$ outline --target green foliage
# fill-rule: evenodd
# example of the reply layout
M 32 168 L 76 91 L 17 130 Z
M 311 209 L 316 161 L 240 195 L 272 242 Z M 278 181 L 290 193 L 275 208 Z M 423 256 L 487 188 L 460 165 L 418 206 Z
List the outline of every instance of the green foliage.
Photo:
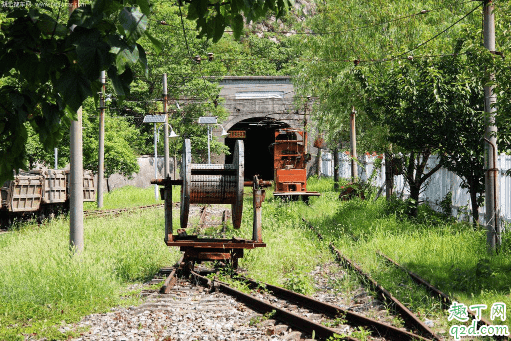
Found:
M 268 312 L 261 316 L 257 316 L 250 319 L 249 324 L 249 326 L 254 326 L 264 321 L 272 318 L 276 314 L 276 310 L 272 310 L 271 312 Z
M 159 15 L 172 13 L 174 22 L 179 23 L 177 11 L 181 12 L 181 8 L 160 2 L 151 7 L 148 0 L 110 1 L 98 0 L 74 10 L 66 23 L 67 14 L 60 1 L 54 0 L 55 9 L 39 7 L 33 0 L 24 7 L 2 8 L 7 15 L 3 16 L 0 57 L 0 104 L 0 156 L 4 161 L 0 166 L 0 182 L 12 176 L 12 169 L 25 168 L 28 157 L 26 146 L 28 137 L 27 121 L 47 153 L 61 140 L 70 121 L 76 119 L 76 111 L 88 97 L 95 96 L 100 91 L 99 71 L 106 71 L 117 96 L 115 103 L 120 114 L 130 108 L 124 104 L 123 98 L 130 99 L 130 85 L 136 78 L 146 78 L 148 82 L 139 79 L 133 88 L 149 86 L 144 90 L 146 97 L 141 102 L 142 112 L 147 113 L 158 109 L 148 103 L 161 93 L 156 90 L 163 72 L 173 73 L 185 70 L 196 78 L 170 92 L 171 97 L 189 96 L 200 87 L 206 89 L 197 100 L 203 99 L 206 104 L 199 111 L 192 109 L 194 119 L 200 114 L 225 116 L 214 99 L 219 90 L 201 76 L 200 66 L 190 67 L 193 62 L 176 35 L 172 35 L 171 43 L 166 39 L 159 41 L 162 35 L 156 34 L 148 18 L 152 10 Z M 237 1 L 225 3 L 207 0 L 190 2 L 186 7 L 188 18 L 195 21 L 200 36 L 218 41 L 227 25 L 231 25 L 237 38 L 240 34 L 243 26 L 243 17 L 250 22 L 272 10 L 277 16 L 283 15 L 289 6 L 288 1 Z M 116 146 L 123 151 L 121 161 L 116 161 L 112 168 L 128 172 L 132 169 L 121 166 L 129 154 L 123 146 Z M 170 51 L 179 51 L 174 56 L 176 63 L 169 63 L 163 54 Z M 213 151 L 226 151 L 218 144 L 213 143 Z M 188 134 L 189 128 L 177 129 L 178 133 Z M 209 45 L 204 38 L 198 44 Z M 204 133 L 196 135 L 204 140 Z M 182 60 L 187 60 L 189 65 L 183 65 Z M 182 122 L 186 127 L 191 122 Z M 187 33 L 193 37 L 193 31 Z M 153 68 L 151 74 L 148 65 Z
M 371 331 L 366 329 L 363 327 L 357 327 L 353 332 L 352 330 L 351 336 L 359 340 L 364 341 L 368 340 L 368 339 L 371 335 Z
M 314 292 L 313 284 L 310 277 L 303 273 L 294 271 L 288 274 L 288 276 L 284 284 L 285 288 L 292 291 L 306 295 L 308 295 Z
M 440 164 L 463 178 L 462 186 L 469 189 L 473 203 L 474 221 L 477 221 L 478 198 L 484 190 L 483 143 L 482 138 L 484 134 L 483 105 L 483 72 L 471 56 L 486 52 L 474 47 L 469 42 L 459 39 L 454 49 L 454 55 L 437 58 L 428 58 L 396 63 L 381 75 L 370 77 L 357 75 L 365 91 L 366 100 L 364 108 L 370 118 L 376 123 L 388 127 L 388 141 L 401 150 L 410 153 L 404 158 L 406 164 L 402 169 L 411 190 L 411 198 L 417 202 L 420 188 L 425 181 L 437 169 L 425 170 L 426 162 L 430 154 L 437 153 L 441 156 Z
M 119 173 L 129 177 L 134 173 L 138 172 L 139 168 L 137 161 L 137 156 L 142 148 L 142 141 L 139 132 L 133 125 L 129 123 L 125 117 L 112 115 L 108 110 L 105 116 L 105 134 L 104 138 L 105 142 L 105 176 L 107 177 L 115 173 Z M 83 131 L 83 164 L 85 169 L 90 169 L 97 173 L 99 141 L 98 143 L 99 128 L 98 119 L 99 110 L 95 106 L 93 100 L 90 98 L 83 103 L 83 119 L 82 123 Z M 38 143 L 38 137 L 31 126 L 27 126 L 27 130 L 29 134 L 26 147 L 29 157 L 29 167 L 32 168 L 37 164 L 44 164 L 48 167 L 53 168 L 54 164 L 54 155 L 53 150 L 48 151 Z M 56 146 L 58 149 L 58 159 L 59 167 L 63 167 L 69 163 L 69 129 L 65 129 L 62 141 Z
M 286 13 L 291 4 L 290 0 L 268 1 L 264 1 L 258 0 L 249 2 L 241 0 L 236 0 L 221 3 L 213 0 L 204 0 L 202 1 L 190 1 L 189 4 L 187 18 L 196 21 L 199 32 L 199 36 L 204 36 L 217 42 L 222 36 L 226 26 L 230 26 L 233 30 L 235 38 L 238 39 L 242 32 L 244 19 L 249 23 L 263 16 L 269 11 L 274 12 L 277 18 Z
M 323 325 L 328 326 L 326 327 L 334 328 L 344 324 L 347 322 L 345 318 L 345 315 L 342 315 L 337 317 L 333 320 L 328 320 L 323 322 Z
M 389 149 L 386 134 L 387 127 L 370 121 L 364 110 L 362 90 L 356 76 L 359 68 L 364 67 L 369 71 L 364 72 L 365 77 L 382 78 L 389 65 L 400 63 L 406 64 L 408 55 L 446 54 L 451 52 L 445 49 L 459 32 L 472 31 L 475 38 L 480 26 L 479 17 L 473 15 L 443 34 L 425 44 L 421 44 L 452 24 L 455 20 L 473 8 L 474 4 L 449 1 L 437 6 L 429 2 L 414 1 L 400 2 L 385 2 L 377 6 L 373 3 L 352 0 L 343 2 L 329 1 L 317 3 L 316 15 L 309 18 L 306 25 L 310 31 L 317 34 L 305 36 L 302 43 L 305 57 L 298 70 L 295 80 L 299 94 L 303 96 L 311 95 L 319 98 L 314 103 L 313 116 L 326 133 L 327 142 L 334 146 L 339 145 L 339 138 L 343 143 L 340 148 L 345 148 L 345 142 L 348 141 L 349 117 L 353 106 L 357 111 L 357 129 L 359 149 L 370 151 L 377 150 L 381 152 Z M 418 45 L 420 49 L 412 51 Z
M 453 197 L 452 191 L 449 191 L 445 196 L 440 202 L 440 206 L 442 210 L 442 214 L 443 213 L 447 216 L 451 216 L 452 214 L 452 195 Z
M 12 177 L 12 170 L 18 168 L 26 168 L 25 163 L 27 159 L 26 143 L 28 138 L 26 122 L 30 123 L 40 142 L 47 151 L 62 139 L 64 128 L 68 126 L 70 120 L 76 119 L 76 112 L 86 98 L 98 92 L 101 86 L 98 78 L 100 70 L 107 70 L 119 94 L 124 95 L 132 77 L 131 64 L 141 62 L 145 68 L 144 49 L 136 42 L 146 30 L 147 0 L 131 1 L 97 1 L 92 5 L 82 6 L 74 11 L 65 25 L 61 23 L 61 17 L 66 17 L 65 6 L 57 6 L 55 11 L 40 7 L 33 3 L 26 7 L 6 8 L 9 12 L 2 24 L 0 59 L 2 63 L 0 77 L 10 80 L 0 88 L 0 126 L 2 133 L 0 156 L 4 161 L 0 167 L 0 180 Z M 141 5 L 143 12 L 137 7 L 124 7 L 124 5 Z M 117 19 L 123 24 L 114 26 Z M 122 58 L 127 55 L 131 58 Z

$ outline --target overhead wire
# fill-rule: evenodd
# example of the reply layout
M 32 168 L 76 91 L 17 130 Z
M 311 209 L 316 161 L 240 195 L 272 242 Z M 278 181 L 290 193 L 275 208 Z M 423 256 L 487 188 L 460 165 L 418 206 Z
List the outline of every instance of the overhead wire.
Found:
M 179 12 L 181 24 L 183 32 L 183 35 L 190 60 L 192 60 L 192 54 L 189 46 L 185 28 L 183 16 L 181 8 L 182 4 L 180 0 L 178 0 L 179 8 Z M 204 83 L 204 89 L 207 94 L 207 89 L 208 85 L 207 85 L 202 72 L 202 69 L 199 62 L 198 66 L 199 68 L 200 77 L 203 79 Z
M 396 56 L 379 59 L 368 59 L 366 60 L 360 59 L 356 61 L 363 62 L 377 63 L 395 60 L 407 54 L 408 54 L 432 41 L 449 30 L 468 16 L 476 10 L 482 4 L 480 4 L 448 27 L 427 40 L 417 45 L 411 49 Z M 381 25 L 408 18 L 412 18 L 420 14 L 428 13 L 432 11 L 442 9 L 447 7 L 440 7 L 430 10 L 424 10 L 420 12 L 396 18 L 387 22 L 353 28 L 345 31 L 329 32 L 327 33 L 337 33 L 348 32 L 377 25 Z M 263 59 L 265 60 L 279 62 L 287 62 L 281 59 L 275 58 L 260 57 L 254 58 L 246 58 L 236 56 L 234 57 L 222 57 L 220 58 L 216 57 L 215 60 L 243 60 L 247 61 L 252 60 L 254 61 Z M 352 59 L 339 59 L 317 58 L 295 58 L 291 61 L 311 61 L 315 62 L 319 61 L 332 62 L 356 62 Z M 183 21 L 182 24 L 183 35 L 186 35 Z M 352 47 L 355 55 L 360 55 L 355 50 L 353 44 Z M 192 59 L 190 50 L 187 43 L 187 50 L 189 51 L 190 59 Z M 459 5 L 474 1 L 475 0 L 471 0 L 460 3 Z M 181 20 L 183 20 L 181 11 L 180 13 Z M 369 53 L 366 49 L 366 55 Z
M 397 17 L 387 21 L 378 23 L 374 23 L 367 25 L 359 26 L 344 30 L 338 31 L 312 32 L 279 31 L 267 31 L 247 29 L 247 31 L 254 33 L 268 33 L 292 35 L 329 35 L 342 34 L 354 31 L 373 27 L 377 26 L 381 26 L 395 22 L 426 14 L 436 11 L 444 9 L 453 6 L 451 5 L 447 5 L 426 10 L 422 10 L 418 12 Z M 182 28 L 175 25 L 167 24 L 165 20 L 154 19 L 154 21 L 161 24 L 166 26 L 173 27 L 181 29 Z M 459 6 L 471 2 L 479 2 L 479 0 L 468 0 L 455 4 Z M 229 33 L 233 33 L 233 30 L 226 30 L 223 32 Z M 194 30 L 193 28 L 188 30 Z
M 342 59 L 308 58 L 296 58 L 292 60 L 316 62 L 339 62 L 354 63 L 356 67 L 360 63 L 379 63 L 388 62 L 399 59 L 410 59 L 409 54 L 432 41 L 448 31 L 475 11 L 482 4 L 479 4 L 455 22 L 446 28 L 425 41 L 418 44 L 411 49 L 398 55 L 377 60 L 373 59 L 360 60 Z M 408 18 L 412 18 L 420 14 L 428 13 L 432 11 L 441 9 L 447 7 L 441 7 L 431 10 L 424 10 L 420 12 L 395 18 L 395 19 L 382 23 L 376 23 L 371 25 L 361 26 L 344 31 L 330 32 L 322 32 L 326 34 L 335 34 L 348 32 L 356 30 L 394 22 Z M 260 60 L 277 61 L 282 62 L 282 59 L 260 57 L 254 58 L 228 57 L 224 57 L 220 58 L 216 57 L 215 60 L 246 60 Z M 179 12 L 184 39 L 190 60 L 192 60 L 192 54 L 189 46 L 180 3 L 179 8 Z M 437 55 L 432 55 L 414 56 L 411 58 L 432 58 L 448 56 L 453 54 L 439 54 Z M 184 79 L 197 78 L 192 76 L 182 76 L 186 73 L 167 73 L 170 75 L 179 76 Z M 209 74 L 216 74 L 220 75 L 219 78 L 225 76 L 225 72 L 221 71 L 210 71 Z M 202 73 L 202 69 L 199 63 L 200 76 L 206 84 L 206 80 Z M 459 4 L 464 4 L 469 2 L 473 2 L 475 0 L 468 0 Z M 192 75 L 194 72 L 189 72 L 188 74 Z M 210 76 L 210 78 L 214 78 L 214 76 Z
M 395 57 L 401 57 L 405 55 L 407 55 L 419 48 L 427 44 L 440 36 L 448 31 L 456 25 L 462 21 L 470 15 L 477 9 L 482 6 L 482 2 L 476 6 L 470 11 L 461 18 L 449 26 L 432 37 L 421 43 L 417 45 L 413 48 Z

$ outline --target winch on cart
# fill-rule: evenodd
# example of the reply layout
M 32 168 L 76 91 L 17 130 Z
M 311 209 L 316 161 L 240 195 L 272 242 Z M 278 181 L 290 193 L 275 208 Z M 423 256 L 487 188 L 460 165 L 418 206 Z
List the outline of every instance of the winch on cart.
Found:
M 238 140 L 236 145 L 232 164 L 192 164 L 192 160 L 190 139 L 185 139 L 183 147 L 181 179 L 173 180 L 169 178 L 152 180 L 151 183 L 165 186 L 161 189 L 165 204 L 165 243 L 169 246 L 177 246 L 184 252 L 183 263 L 190 264 L 199 263 L 203 261 L 223 261 L 231 264 L 235 269 L 238 264 L 238 259 L 243 257 L 243 250 L 267 246 L 262 242 L 261 223 L 261 205 L 264 200 L 265 192 L 261 187 L 266 187 L 272 184 L 268 181 L 261 181 L 255 176 L 253 181 L 244 182 L 244 153 L 243 142 Z M 188 223 L 190 204 L 230 204 L 232 209 L 232 220 L 234 229 L 239 229 L 241 225 L 243 206 L 243 196 L 244 186 L 252 186 L 254 211 L 252 240 L 236 238 L 226 239 L 200 238 L 196 235 L 187 235 L 185 231 Z M 177 229 L 178 234 L 173 234 L 172 217 L 172 185 L 181 185 L 181 204 L 180 221 L 181 229 Z

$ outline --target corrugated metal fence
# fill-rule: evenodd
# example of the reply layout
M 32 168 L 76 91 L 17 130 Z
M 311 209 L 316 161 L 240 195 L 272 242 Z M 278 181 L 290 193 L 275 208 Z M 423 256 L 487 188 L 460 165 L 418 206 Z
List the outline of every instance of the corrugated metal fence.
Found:
M 435 209 L 440 210 L 439 202 L 445 198 L 448 192 L 452 192 L 452 197 L 453 215 L 462 218 L 470 217 L 471 207 L 470 195 L 466 189 L 461 188 L 461 179 L 453 173 L 443 168 L 442 168 L 428 179 L 426 186 L 420 196 L 420 200 L 426 201 Z M 501 218 L 510 223 L 511 223 L 511 177 L 505 175 L 506 170 L 511 169 L 511 155 L 502 155 L 498 157 L 500 202 Z M 363 180 L 367 180 L 373 172 L 375 160 L 379 157 L 374 155 L 364 155 L 359 157 L 358 176 Z M 320 173 L 324 176 L 332 177 L 334 173 L 333 155 L 327 152 L 323 152 Z M 351 178 L 350 157 L 344 153 L 339 154 L 340 159 L 339 176 L 346 179 Z M 409 190 L 402 175 L 394 177 L 395 193 L 404 197 L 409 196 Z M 376 173 L 372 180 L 372 184 L 379 187 L 383 186 L 385 182 L 385 162 L 383 158 L 382 166 Z M 428 162 L 428 168 L 433 168 L 438 162 L 437 156 L 431 156 Z M 484 223 L 485 206 L 480 208 L 480 222 Z

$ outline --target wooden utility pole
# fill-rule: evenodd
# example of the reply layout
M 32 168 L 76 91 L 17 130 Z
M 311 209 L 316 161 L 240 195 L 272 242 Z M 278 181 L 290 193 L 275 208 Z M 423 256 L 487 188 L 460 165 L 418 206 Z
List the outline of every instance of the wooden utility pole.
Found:
M 350 132 L 351 154 L 351 165 L 352 181 L 355 182 L 357 178 L 358 174 L 358 169 L 356 159 L 357 161 L 356 140 L 356 128 L 355 123 L 356 115 L 356 111 L 354 107 L 352 107 L 352 111 L 350 115 Z
M 71 122 L 70 133 L 70 181 L 69 185 L 70 191 L 70 248 L 76 253 L 81 253 L 84 247 L 83 230 L 83 163 L 82 140 L 82 108 L 77 109 L 77 120 Z M 79 4 L 79 0 L 69 0 L 69 16 Z
M 97 207 L 99 208 L 103 207 L 103 197 L 104 163 L 104 149 L 105 119 L 105 103 L 106 81 L 106 75 L 105 71 L 101 71 L 100 79 L 102 86 L 102 90 L 100 96 L 100 103 L 99 126 L 99 139 L 98 162 L 98 172 L 97 195 Z
M 485 191 L 487 240 L 487 245 L 490 252 L 492 252 L 501 244 L 501 239 L 499 221 L 499 198 L 497 157 L 498 153 L 497 142 L 497 129 L 495 121 L 496 115 L 495 103 L 497 98 L 492 84 L 495 79 L 495 74 L 488 74 L 490 84 L 484 86 L 485 100 L 486 126 L 485 135 Z M 484 45 L 491 53 L 495 53 L 495 36 L 494 7 L 492 0 L 484 0 L 484 6 L 483 10 L 484 16 Z

